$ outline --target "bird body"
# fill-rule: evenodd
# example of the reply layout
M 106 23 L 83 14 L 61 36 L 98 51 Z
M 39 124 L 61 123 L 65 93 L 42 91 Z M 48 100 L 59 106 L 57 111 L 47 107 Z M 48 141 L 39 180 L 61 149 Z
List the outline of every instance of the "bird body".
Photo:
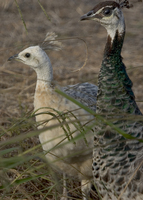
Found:
M 142 115 L 136 103 L 134 94 L 132 90 L 132 83 L 127 74 L 125 66 L 122 60 L 121 53 L 125 32 L 125 25 L 122 7 L 129 7 L 129 3 L 126 0 L 119 3 L 112 1 L 108 1 L 100 3 L 89 12 L 81 17 L 81 20 L 92 19 L 100 23 L 107 29 L 107 40 L 104 52 L 104 54 L 98 79 L 98 86 L 99 88 L 97 96 L 97 105 L 96 112 L 103 115 L 107 119 L 114 125 L 124 131 L 128 135 L 132 137 L 132 139 L 128 139 L 109 126 L 101 121 L 97 127 L 97 131 L 94 140 L 93 165 L 94 183 L 96 184 L 99 191 L 104 200 L 143 200 L 143 143 L 138 140 L 143 138 L 143 124 L 141 120 L 137 121 L 134 119 Z
M 40 124 L 39 129 L 52 126 L 56 126 L 56 128 L 45 130 L 40 133 L 39 138 L 41 143 L 47 159 L 58 172 L 61 172 L 75 179 L 81 179 L 81 188 L 84 200 L 86 200 L 88 197 L 90 189 L 92 176 L 92 160 L 93 138 L 93 132 L 88 130 L 88 133 L 84 134 L 85 125 L 88 126 L 93 119 L 93 116 L 88 114 L 86 111 L 80 108 L 72 102 L 55 92 L 56 86 L 69 95 L 77 100 L 82 102 L 95 110 L 96 108 L 96 101 L 95 97 L 97 93 L 97 86 L 89 83 L 78 84 L 71 86 L 61 87 L 55 84 L 53 80 L 53 72 L 51 63 L 49 58 L 45 52 L 38 46 L 34 46 L 26 49 L 18 54 L 8 59 L 10 60 L 15 59 L 31 67 L 36 71 L 37 75 L 37 80 L 35 93 L 34 100 L 34 108 L 36 115 L 36 121 Z M 88 95 L 90 96 L 89 101 L 88 100 Z M 67 200 L 67 197 L 63 198 Z
M 93 119 L 93 117 L 88 115 L 85 111 L 81 109 L 73 103 L 64 98 L 54 91 L 54 86 L 47 87 L 47 83 L 39 83 L 39 81 L 37 81 L 36 91 L 35 93 L 34 102 L 34 106 L 36 113 L 37 114 L 42 112 L 45 113 L 45 114 L 39 115 L 36 116 L 36 121 L 39 122 L 46 122 L 49 127 L 53 125 L 57 125 L 59 123 L 57 118 L 51 120 L 51 115 L 46 114 L 49 111 L 49 110 L 57 115 L 56 111 L 64 112 L 73 111 L 73 114 L 77 117 L 79 121 L 84 123 L 88 121 L 89 119 Z M 55 163 L 56 167 L 57 168 L 61 170 L 61 172 L 65 171 L 67 175 L 71 176 L 80 177 L 82 173 L 80 175 L 78 170 L 80 167 L 81 162 L 83 162 L 86 160 L 84 156 L 89 156 L 89 164 L 88 168 L 90 172 L 90 177 L 92 177 L 91 164 L 92 154 L 92 150 L 91 148 L 93 144 L 93 140 L 90 139 L 93 135 L 93 134 L 86 137 L 86 138 L 88 145 L 86 144 L 84 139 L 77 140 L 73 141 L 72 140 L 72 138 L 76 137 L 79 133 L 80 132 L 76 132 L 72 134 L 71 141 L 67 144 L 63 145 L 52 150 L 52 154 L 47 154 L 48 159 L 50 159 L 52 163 L 53 162 L 59 158 L 63 158 L 57 163 L 59 164 Z M 39 135 L 40 141 L 42 145 L 43 143 L 43 148 L 45 152 L 54 148 L 60 141 L 64 140 L 65 143 L 68 142 L 68 139 L 64 133 L 61 126 L 59 126 L 55 128 L 54 129 L 43 132 Z M 71 133 L 75 131 L 77 127 L 74 127 L 70 121 L 75 120 L 75 118 L 69 115 L 70 119 L 71 120 L 66 120 L 65 122 L 70 124 L 70 131 Z M 79 156 L 78 152 L 82 152 L 79 154 L 83 156 Z M 55 112 L 50 110 L 53 108 Z M 70 167 L 73 163 L 74 167 Z M 38 127 L 43 129 L 43 125 L 42 124 L 42 127 Z M 47 141 L 47 143 L 44 142 Z M 68 112 L 67 115 L 68 117 Z M 84 152 L 83 150 L 84 147 Z M 62 161 L 64 160 L 65 162 Z

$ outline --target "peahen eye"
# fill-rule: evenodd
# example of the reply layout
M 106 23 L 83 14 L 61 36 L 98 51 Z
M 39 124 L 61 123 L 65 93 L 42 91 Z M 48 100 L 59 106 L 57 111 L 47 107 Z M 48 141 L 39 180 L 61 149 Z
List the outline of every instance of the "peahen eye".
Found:
M 103 14 L 106 16 L 110 16 L 112 13 L 112 9 L 110 8 L 106 8 L 103 10 Z
M 30 53 L 26 53 L 25 56 L 25 57 L 29 58 L 30 57 Z

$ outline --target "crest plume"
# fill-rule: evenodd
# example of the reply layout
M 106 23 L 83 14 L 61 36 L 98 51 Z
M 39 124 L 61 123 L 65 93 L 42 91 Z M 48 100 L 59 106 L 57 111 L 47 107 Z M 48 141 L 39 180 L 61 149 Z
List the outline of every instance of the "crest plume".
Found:
M 124 7 L 129 9 L 130 8 L 134 6 L 131 4 L 130 4 L 129 0 L 123 0 L 125 1 L 120 0 L 116 1 L 119 3 L 121 8 L 123 8 Z M 136 4 L 138 2 L 142 2 L 142 0 L 137 0 Z
M 47 32 L 46 36 L 43 42 L 40 46 L 43 50 L 57 50 L 55 51 L 61 50 L 63 46 L 62 43 L 56 40 L 57 36 L 55 33 L 56 32 Z
M 123 0 L 119 0 L 120 7 L 123 8 L 124 7 L 129 9 L 130 8 L 134 6 L 128 2 L 130 1 L 126 0 L 122 1 Z

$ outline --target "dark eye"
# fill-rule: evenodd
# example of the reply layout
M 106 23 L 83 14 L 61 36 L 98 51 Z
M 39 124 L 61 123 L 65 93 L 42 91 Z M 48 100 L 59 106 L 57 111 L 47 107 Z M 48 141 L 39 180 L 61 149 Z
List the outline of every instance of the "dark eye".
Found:
M 106 8 L 103 10 L 103 14 L 107 16 L 110 16 L 112 13 L 112 9 L 108 8 Z
M 25 57 L 29 58 L 30 57 L 30 53 L 26 53 L 25 56 Z

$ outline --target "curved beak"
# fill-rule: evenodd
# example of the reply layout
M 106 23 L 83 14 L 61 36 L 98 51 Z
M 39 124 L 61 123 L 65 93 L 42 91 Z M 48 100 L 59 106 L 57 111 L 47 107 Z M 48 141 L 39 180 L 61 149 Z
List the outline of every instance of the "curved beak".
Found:
M 95 14 L 93 10 L 90 11 L 82 16 L 81 15 L 80 21 L 86 20 L 90 20 L 94 18 L 95 16 Z
M 14 60 L 18 60 L 18 54 L 14 54 L 16 55 L 10 57 L 8 60 L 9 61 Z

